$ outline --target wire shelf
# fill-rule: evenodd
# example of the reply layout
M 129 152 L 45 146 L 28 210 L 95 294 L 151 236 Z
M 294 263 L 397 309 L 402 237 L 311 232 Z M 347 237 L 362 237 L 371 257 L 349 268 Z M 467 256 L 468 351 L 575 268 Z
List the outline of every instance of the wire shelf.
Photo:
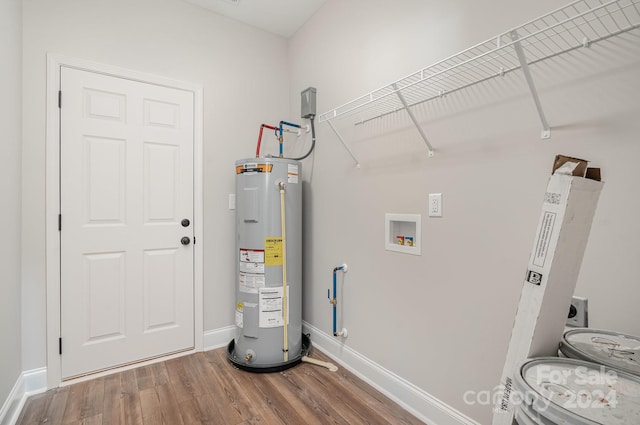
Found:
M 434 64 L 320 115 L 319 122 L 328 122 L 335 119 L 358 115 L 356 125 L 377 119 L 401 110 L 406 110 L 416 124 L 411 112 L 412 107 L 438 98 L 445 95 L 520 69 L 528 74 L 528 66 L 579 48 L 588 47 L 592 44 L 640 27 L 640 0 L 578 0 L 556 10 Z M 537 98 L 532 81 L 528 78 L 533 94 Z M 421 132 L 431 152 L 431 146 Z M 541 116 L 544 125 L 546 120 Z

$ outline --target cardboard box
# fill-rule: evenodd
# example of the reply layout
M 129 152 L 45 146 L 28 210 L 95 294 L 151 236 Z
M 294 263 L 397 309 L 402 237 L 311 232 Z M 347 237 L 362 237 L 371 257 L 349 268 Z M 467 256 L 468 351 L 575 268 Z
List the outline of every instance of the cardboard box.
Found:
M 517 399 L 511 397 L 513 378 L 517 368 L 527 358 L 546 356 L 556 356 L 579 273 L 594 215 L 603 183 L 599 181 L 599 169 L 587 169 L 587 161 L 559 155 L 554 163 L 553 173 L 549 180 L 526 273 L 502 376 L 500 387 L 503 391 L 494 408 L 493 425 L 512 425 Z M 598 180 L 583 177 L 584 175 L 597 176 Z M 559 174 L 566 171 L 570 174 Z

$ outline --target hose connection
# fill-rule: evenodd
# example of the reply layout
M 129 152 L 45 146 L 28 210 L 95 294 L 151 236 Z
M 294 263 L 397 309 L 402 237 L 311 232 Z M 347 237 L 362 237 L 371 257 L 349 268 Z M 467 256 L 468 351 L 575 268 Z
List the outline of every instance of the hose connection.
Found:
M 333 297 L 331 297 L 331 290 L 328 290 L 328 296 L 329 302 L 333 308 L 333 335 L 337 337 L 340 336 L 347 338 L 347 330 L 343 328 L 341 332 L 337 332 L 337 272 L 341 271 L 346 274 L 348 268 L 347 264 L 341 264 L 333 269 Z

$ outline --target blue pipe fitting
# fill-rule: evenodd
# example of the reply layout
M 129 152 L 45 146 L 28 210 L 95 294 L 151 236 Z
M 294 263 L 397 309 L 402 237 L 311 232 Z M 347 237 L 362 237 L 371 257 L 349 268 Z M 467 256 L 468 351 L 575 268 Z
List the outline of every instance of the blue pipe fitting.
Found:
M 283 125 L 285 125 L 296 128 L 302 128 L 301 125 L 284 121 L 280 121 L 278 130 L 275 131 L 279 131 L 279 157 L 283 158 Z
M 337 331 L 337 272 L 340 271 L 346 272 L 347 268 L 346 264 L 341 264 L 343 265 L 338 266 L 333 269 L 333 299 L 330 295 L 330 290 L 328 290 L 328 295 L 329 301 L 333 307 L 333 336 L 341 336 Z
M 301 125 L 293 123 L 290 123 L 285 121 L 281 121 L 280 123 L 280 127 L 282 130 L 282 126 L 283 124 L 291 127 L 298 128 L 302 128 Z

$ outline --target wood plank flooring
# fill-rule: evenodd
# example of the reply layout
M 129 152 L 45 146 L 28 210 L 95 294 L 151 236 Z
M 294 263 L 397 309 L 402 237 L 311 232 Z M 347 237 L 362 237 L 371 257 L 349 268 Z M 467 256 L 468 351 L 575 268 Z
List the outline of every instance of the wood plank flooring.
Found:
M 348 425 L 361 424 L 423 424 L 405 410 L 342 367 L 335 373 L 321 367 L 305 363 L 279 373 L 259 374 L 238 370 L 226 360 L 224 348 L 178 358 L 51 390 L 29 398 L 16 425 L 46 424 L 51 425 L 191 425 L 199 424 L 216 425 L 247 425 L 252 424 L 273 425 L 336 424 Z M 315 348 L 310 356 L 327 361 L 331 360 Z

